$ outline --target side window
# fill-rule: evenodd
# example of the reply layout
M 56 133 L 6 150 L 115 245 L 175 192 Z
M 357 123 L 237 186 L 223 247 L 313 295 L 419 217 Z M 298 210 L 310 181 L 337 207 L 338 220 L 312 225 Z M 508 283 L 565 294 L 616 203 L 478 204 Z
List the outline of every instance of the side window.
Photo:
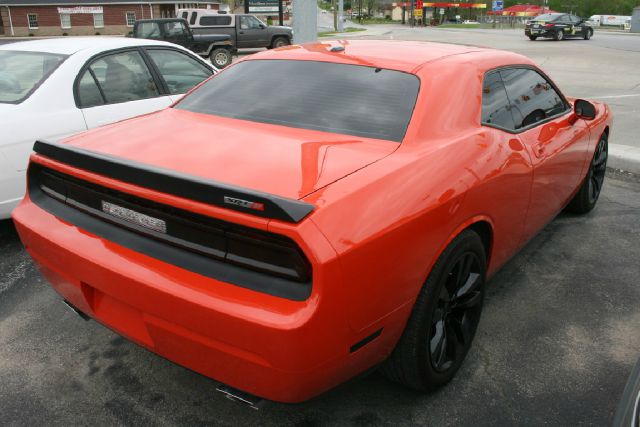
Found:
M 249 15 L 245 15 L 240 17 L 240 28 L 243 29 L 261 29 L 261 21 L 254 17 Z
M 96 106 L 103 105 L 105 102 L 97 83 L 89 70 L 87 69 L 78 83 L 77 92 L 80 104 L 80 108 L 88 108 Z
M 175 22 L 170 22 L 163 24 L 165 32 L 167 38 L 172 37 L 183 37 L 185 34 L 185 28 L 183 23 L 178 21 L 173 21 Z
M 249 27 L 252 29 L 261 29 L 263 24 L 259 19 L 253 16 L 248 16 L 249 20 Z
M 231 24 L 231 16 L 201 16 L 199 23 L 202 26 L 226 26 Z
M 185 54 L 174 50 L 160 49 L 148 49 L 147 52 L 157 66 L 169 89 L 171 94 L 181 94 L 186 92 L 213 74 L 212 70 Z
M 183 11 L 181 15 L 181 18 L 187 20 L 188 16 L 188 12 L 187 11 Z
M 494 71 L 486 74 L 483 81 L 482 108 L 482 123 L 499 127 L 511 130 L 515 129 L 514 121 L 510 111 L 509 99 L 508 99 L 504 84 L 498 71 Z
M 191 24 L 189 25 L 194 25 L 196 23 L 197 15 L 199 15 L 195 12 L 192 12 L 189 23 Z
M 567 110 L 567 107 L 562 98 L 549 82 L 540 74 L 532 69 L 520 68 L 500 70 L 511 106 L 511 110 L 515 124 L 515 129 L 525 128 L 546 119 L 557 115 Z
M 105 103 L 109 104 L 140 100 L 155 97 L 159 95 L 155 82 L 140 54 L 136 51 L 132 51 L 112 54 L 95 60 L 89 67 L 95 77 L 105 99 Z
M 156 22 L 140 22 L 138 28 L 138 33 L 140 38 L 153 39 L 161 39 L 161 36 L 159 24 Z

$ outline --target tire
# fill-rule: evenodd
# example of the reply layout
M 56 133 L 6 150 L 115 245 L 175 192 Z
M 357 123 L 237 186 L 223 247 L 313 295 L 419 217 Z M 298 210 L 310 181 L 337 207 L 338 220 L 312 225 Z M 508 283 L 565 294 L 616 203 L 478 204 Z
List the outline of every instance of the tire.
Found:
M 273 39 L 271 46 L 271 48 L 277 48 L 290 45 L 290 40 L 286 37 L 277 37 Z
M 419 391 L 428 392 L 433 391 L 449 382 L 460 367 L 469 349 L 479 321 L 482 308 L 486 270 L 486 256 L 484 247 L 478 234 L 468 228 L 455 238 L 440 255 L 419 294 L 402 336 L 390 356 L 381 367 L 382 373 L 389 379 Z
M 537 36 L 530 35 L 528 36 L 531 41 L 535 41 L 537 38 Z
M 606 166 L 608 155 L 608 136 L 605 132 L 601 137 L 595 150 L 594 155 L 589 170 L 578 191 L 567 207 L 565 211 L 578 214 L 585 214 L 591 211 L 595 207 L 602 189 L 606 171 Z
M 554 36 L 554 40 L 558 41 L 562 41 L 564 38 L 564 31 L 562 30 L 557 30 Z
M 588 29 L 584 36 L 583 35 L 584 40 L 590 40 L 593 34 L 593 30 L 589 29 Z
M 229 49 L 223 48 L 214 48 L 210 54 L 210 59 L 213 66 L 219 69 L 224 68 L 232 63 L 232 55 Z

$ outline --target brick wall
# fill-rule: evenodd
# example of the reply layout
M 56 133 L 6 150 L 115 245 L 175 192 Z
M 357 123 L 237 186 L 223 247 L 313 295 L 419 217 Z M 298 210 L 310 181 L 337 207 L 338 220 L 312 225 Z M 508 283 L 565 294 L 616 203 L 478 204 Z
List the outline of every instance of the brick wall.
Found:
M 98 33 L 105 35 L 125 35 L 133 29 L 126 25 L 126 12 L 135 12 L 135 19 L 147 19 L 151 17 L 151 12 L 148 4 L 130 5 L 103 5 L 104 28 L 94 28 L 93 14 L 70 14 L 71 22 L 71 28 L 62 28 L 57 6 L 47 6 L 33 7 L 29 6 L 11 7 L 10 9 L 14 30 L 16 36 L 27 36 L 31 34 L 35 36 L 51 36 L 67 34 L 72 35 L 91 35 Z M 27 14 L 36 14 L 38 19 L 38 29 L 29 29 Z M 5 24 L 5 34 L 10 35 L 9 22 L 6 8 L 2 7 L 2 20 Z M 81 3 L 76 6 L 83 6 Z

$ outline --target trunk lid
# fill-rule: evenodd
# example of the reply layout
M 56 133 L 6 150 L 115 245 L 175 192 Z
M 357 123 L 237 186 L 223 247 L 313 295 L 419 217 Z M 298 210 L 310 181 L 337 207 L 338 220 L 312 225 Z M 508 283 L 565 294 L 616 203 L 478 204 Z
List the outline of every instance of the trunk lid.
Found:
M 96 129 L 68 139 L 64 142 L 87 150 L 170 170 L 204 179 L 232 185 L 292 199 L 300 199 L 325 186 L 392 153 L 400 145 L 395 142 L 308 130 L 220 117 L 169 108 L 160 112 L 144 116 Z

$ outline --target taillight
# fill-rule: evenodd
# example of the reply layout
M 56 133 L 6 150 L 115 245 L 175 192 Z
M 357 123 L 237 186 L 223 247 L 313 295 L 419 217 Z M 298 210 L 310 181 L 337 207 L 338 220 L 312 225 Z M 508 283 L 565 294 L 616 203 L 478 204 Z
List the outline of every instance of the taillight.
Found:
M 227 249 L 226 260 L 237 265 L 300 282 L 309 282 L 311 274 L 311 268 L 307 260 L 296 245 L 288 239 L 281 239 L 250 232 L 228 232 L 226 233 L 227 241 Z

